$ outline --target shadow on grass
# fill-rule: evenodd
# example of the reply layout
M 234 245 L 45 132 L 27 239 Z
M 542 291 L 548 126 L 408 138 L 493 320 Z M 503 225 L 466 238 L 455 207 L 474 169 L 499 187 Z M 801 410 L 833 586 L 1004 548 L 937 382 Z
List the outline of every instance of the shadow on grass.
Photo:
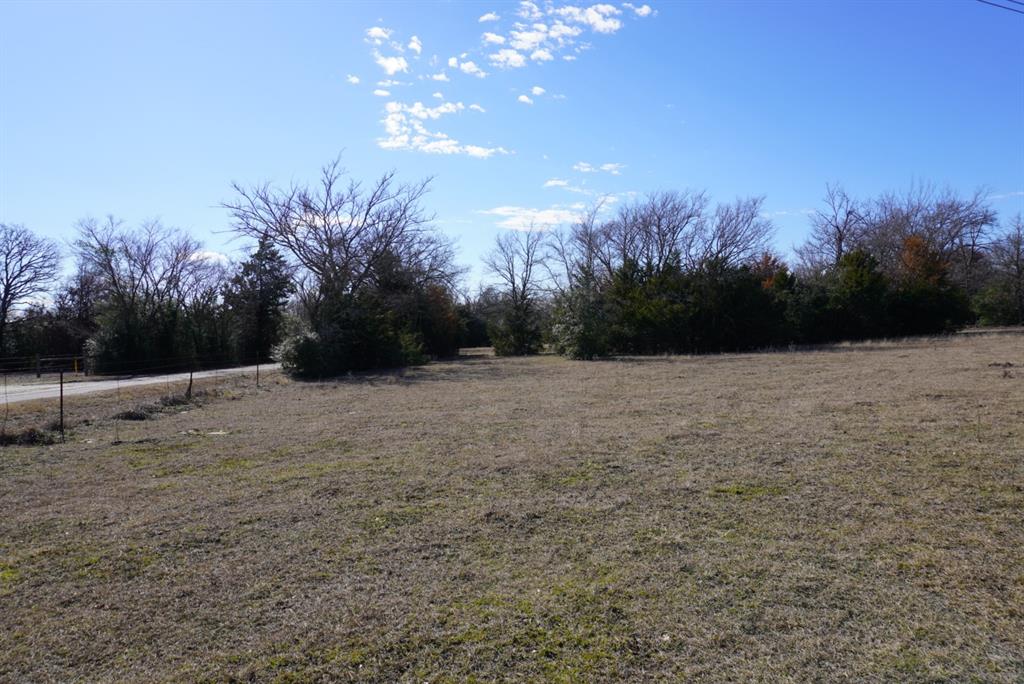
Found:
M 437 359 L 427 364 L 390 369 L 374 369 L 362 371 L 353 371 L 343 375 L 322 378 L 296 377 L 291 378 L 296 382 L 304 384 L 359 385 L 379 386 L 390 385 L 408 385 L 433 382 L 480 380 L 493 380 L 514 375 L 519 376 L 540 370 L 518 364 L 511 366 L 505 362 L 518 357 L 497 358 L 490 353 L 469 354 Z

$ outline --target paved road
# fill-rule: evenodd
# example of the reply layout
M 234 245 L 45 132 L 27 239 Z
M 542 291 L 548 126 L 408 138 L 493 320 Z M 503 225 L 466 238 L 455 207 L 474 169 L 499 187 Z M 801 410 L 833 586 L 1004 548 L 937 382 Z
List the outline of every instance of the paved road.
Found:
M 163 375 L 138 376 L 116 379 L 101 379 L 64 384 L 64 396 L 69 396 L 114 390 L 119 387 L 124 388 L 154 384 L 187 381 L 189 377 L 189 372 Z M 44 399 L 58 398 L 60 393 L 59 383 L 11 385 L 7 386 L 7 402 L 14 403 Z M 254 374 L 257 366 L 246 366 L 234 368 L 197 372 L 192 375 L 196 379 L 241 374 Z M 280 364 L 264 364 L 260 366 L 261 372 L 280 369 Z

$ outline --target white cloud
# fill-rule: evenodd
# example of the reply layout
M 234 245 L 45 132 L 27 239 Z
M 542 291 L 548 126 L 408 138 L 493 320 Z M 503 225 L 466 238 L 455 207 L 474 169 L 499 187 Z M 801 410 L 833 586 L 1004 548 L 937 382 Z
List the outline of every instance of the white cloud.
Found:
M 579 27 L 569 26 L 560 21 L 556 20 L 548 30 L 548 34 L 550 38 L 558 42 L 559 48 L 571 42 L 571 39 L 579 35 L 583 31 Z
M 439 99 L 444 99 L 444 95 L 440 92 L 433 92 L 432 97 Z
M 545 182 L 543 186 L 545 188 L 557 188 L 571 192 L 587 195 L 594 195 L 592 191 L 582 187 L 572 185 L 566 180 L 557 178 L 553 178 Z
M 576 210 L 557 205 L 546 209 L 538 209 L 516 206 L 502 206 L 480 211 L 482 214 L 503 217 L 497 222 L 498 226 L 514 230 L 528 231 L 533 230 L 546 230 L 558 225 L 571 223 L 577 220 L 581 214 Z
M 392 33 L 392 30 L 381 27 L 373 27 L 366 30 L 365 33 L 367 42 L 370 42 L 375 45 L 380 45 L 389 38 Z
M 563 55 L 563 60 L 571 62 L 572 61 L 574 61 L 578 58 L 574 55 L 565 55 L 564 57 Z
M 376 63 L 383 68 L 387 75 L 391 76 L 399 72 L 408 72 L 408 63 L 404 57 L 398 56 L 386 57 L 376 52 L 374 54 Z
M 478 22 L 482 23 L 487 22 L 491 22 L 496 21 L 500 19 L 499 15 L 493 12 L 489 12 L 479 17 Z
M 501 147 L 495 148 L 489 148 L 472 145 L 464 145 L 463 150 L 468 156 L 479 158 L 488 158 L 496 154 L 508 154 L 508 151 Z
M 346 80 L 349 84 L 356 85 L 360 83 L 360 77 L 356 76 L 350 74 L 346 76 Z
M 487 73 L 482 70 L 472 61 L 467 61 L 459 64 L 459 69 L 464 73 L 473 75 L 479 78 L 483 78 L 487 76 Z
M 530 20 L 535 20 L 541 18 L 542 14 L 539 7 L 535 3 L 528 0 L 524 0 L 520 2 L 517 14 L 520 17 Z
M 228 264 L 230 260 L 228 256 L 219 252 L 208 250 L 200 250 L 191 254 L 189 258 L 190 261 L 200 261 L 215 262 L 224 265 Z
M 428 107 L 419 102 L 410 105 L 398 102 L 388 102 L 385 107 L 386 116 L 382 121 L 386 136 L 378 139 L 378 146 L 384 149 L 418 151 L 430 154 L 463 154 L 477 158 L 486 158 L 499 154 L 509 154 L 508 150 L 502 147 L 486 147 L 475 145 L 464 144 L 442 132 L 432 132 L 425 127 L 423 121 L 439 119 L 443 116 L 461 111 L 465 106 L 461 103 L 445 103 L 435 107 Z
M 596 4 L 584 9 L 574 6 L 567 6 L 552 10 L 556 14 L 571 22 L 588 26 L 594 31 L 600 33 L 613 33 L 619 30 L 623 23 L 614 17 L 621 14 L 621 10 L 609 4 Z
M 422 41 L 415 35 L 411 37 L 410 41 L 407 46 L 407 48 L 417 53 L 417 55 L 421 54 L 422 50 Z
M 512 49 L 505 48 L 488 56 L 490 61 L 497 66 L 504 68 L 519 68 L 526 65 L 526 60 L 524 56 L 518 52 Z
M 448 59 L 447 62 L 448 67 L 453 68 L 457 68 L 458 66 L 458 62 L 457 58 L 453 56 Z
M 418 101 L 411 105 L 403 105 L 404 111 L 420 119 L 431 119 L 435 120 L 446 114 L 455 113 L 465 108 L 462 102 L 453 103 L 449 102 L 430 108 Z
M 1013 198 L 1020 197 L 1024 197 L 1024 191 L 1013 191 L 1005 193 L 993 194 L 989 195 L 986 199 L 993 200 L 1000 200 Z
M 623 4 L 623 6 L 634 11 L 633 12 L 640 17 L 646 17 L 656 13 L 650 6 L 645 4 L 638 7 L 628 2 Z
M 373 91 L 373 95 L 382 97 L 386 97 L 390 96 L 390 91 L 383 89 L 377 89 Z
M 505 44 L 505 37 L 491 32 L 485 32 L 482 37 L 485 42 L 491 44 Z
M 584 173 L 590 173 L 605 172 L 614 175 L 620 175 L 621 170 L 625 166 L 620 163 L 605 163 L 598 166 L 595 166 L 587 162 L 578 162 L 571 167 L 576 171 Z
M 446 82 L 450 81 L 449 77 L 447 76 L 445 72 L 441 72 L 432 75 L 428 78 L 435 81 Z
M 509 42 L 510 46 L 518 50 L 529 52 L 538 48 L 544 43 L 547 38 L 546 26 L 542 24 L 535 24 L 535 30 L 529 31 L 516 31 L 514 30 L 509 33 Z
M 390 79 L 386 79 L 377 82 L 377 86 L 386 88 L 389 87 L 396 86 L 409 85 L 406 83 L 401 81 Z
M 519 95 L 517 99 L 518 102 L 526 104 L 531 105 L 533 104 L 533 100 L 526 95 Z
M 483 107 L 478 104 L 472 104 L 470 105 L 469 105 L 468 109 L 479 112 L 480 113 L 485 113 L 486 111 Z
M 550 61 L 554 59 L 553 56 L 549 50 L 545 48 L 540 48 L 531 53 L 530 58 L 534 61 Z
M 543 87 L 537 86 L 533 86 L 531 89 L 531 93 L 535 96 L 539 96 L 543 95 L 546 91 Z

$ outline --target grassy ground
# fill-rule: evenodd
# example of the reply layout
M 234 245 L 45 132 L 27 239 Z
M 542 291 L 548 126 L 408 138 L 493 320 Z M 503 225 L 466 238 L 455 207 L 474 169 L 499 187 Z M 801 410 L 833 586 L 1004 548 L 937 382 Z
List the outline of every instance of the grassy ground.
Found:
M 6 448 L 0 454 L 0 680 L 426 681 L 509 680 L 774 680 L 1021 681 L 1024 677 L 1024 345 L 1020 336 L 995 336 L 842 347 L 813 352 L 572 362 L 558 358 L 502 359 L 479 356 L 408 371 L 319 384 L 279 382 L 259 391 L 241 382 L 198 407 L 176 407 L 150 420 L 120 424 L 117 445 L 99 397 L 66 445 Z

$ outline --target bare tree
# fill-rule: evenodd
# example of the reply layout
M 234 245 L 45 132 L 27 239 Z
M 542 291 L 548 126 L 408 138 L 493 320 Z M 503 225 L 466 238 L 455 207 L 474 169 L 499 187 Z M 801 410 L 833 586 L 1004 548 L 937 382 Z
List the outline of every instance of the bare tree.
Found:
M 705 191 L 671 191 L 656 193 L 621 207 L 612 220 L 599 224 L 597 218 L 601 206 L 597 205 L 586 213 L 567 231 L 557 232 L 553 239 L 552 258 L 556 271 L 553 275 L 560 289 L 564 289 L 584 272 L 599 281 L 609 281 L 617 268 L 628 262 L 659 272 L 671 266 L 682 269 L 695 270 L 713 265 L 722 268 L 731 268 L 752 262 L 769 248 L 774 226 L 761 213 L 763 198 L 738 199 L 732 203 L 718 205 L 713 215 L 708 213 L 709 199 Z
M 330 287 L 339 292 L 354 292 L 366 285 L 374 284 L 383 264 L 397 261 L 421 284 L 436 283 L 452 286 L 460 271 L 454 265 L 454 251 L 450 242 L 431 227 L 432 217 L 421 208 L 421 201 L 427 191 L 429 179 L 413 184 L 399 184 L 393 172 L 385 173 L 367 190 L 354 180 L 345 181 L 345 171 L 337 159 L 322 168 L 318 186 L 293 185 L 284 189 L 273 188 L 268 184 L 246 188 L 234 182 L 237 199 L 222 205 L 233 215 L 236 233 L 257 240 L 265 239 L 280 248 L 312 276 L 314 288 Z
M 505 232 L 497 237 L 494 250 L 483 259 L 487 268 L 501 282 L 501 291 L 504 301 L 504 311 L 494 336 L 495 351 L 501 354 L 526 354 L 534 352 L 539 347 L 540 337 L 537 317 L 536 300 L 542 292 L 542 275 L 547 259 L 545 248 L 545 234 L 539 230 Z
M 688 259 L 690 268 L 735 268 L 753 261 L 770 248 L 774 227 L 770 220 L 762 216 L 763 197 L 738 199 L 729 204 L 719 204 L 713 217 L 698 224 L 699 231 L 690 245 Z
M 54 242 L 34 235 L 22 225 L 0 224 L 0 258 L 2 262 L 2 272 L 0 276 L 0 354 L 3 353 L 7 324 L 12 311 L 34 296 L 45 292 L 56 280 L 60 265 L 60 250 Z
M 1015 311 L 1017 323 L 1024 323 L 1024 218 L 1019 214 L 1005 233 L 992 244 L 992 261 L 996 279 L 999 286 L 1005 289 L 1006 295 Z
M 140 316 L 143 321 L 160 305 L 168 303 L 185 304 L 203 288 L 203 283 L 215 278 L 219 264 L 201 256 L 201 243 L 176 229 L 166 227 L 157 221 L 146 222 L 137 231 L 126 228 L 122 222 L 109 215 L 103 223 L 92 219 L 84 219 L 78 223 L 79 236 L 73 245 L 81 266 L 99 277 L 104 300 L 124 312 Z
M 542 231 L 530 230 L 505 232 L 497 236 L 495 248 L 484 259 L 485 264 L 490 272 L 500 280 L 504 293 L 513 307 L 530 306 L 541 291 L 541 272 L 547 258 L 544 252 L 545 235 Z
M 549 254 L 545 262 L 549 279 L 555 290 L 563 292 L 577 285 L 582 277 L 590 277 L 600 280 L 609 280 L 614 272 L 615 264 L 610 248 L 610 225 L 598 223 L 598 216 L 604 206 L 603 202 L 598 202 L 582 213 L 576 221 L 567 229 L 552 231 L 549 246 Z
M 893 278 L 899 277 L 901 255 L 905 241 L 910 238 L 921 238 L 949 267 L 954 281 L 970 292 L 976 291 L 977 269 L 982 260 L 988 233 L 995 224 L 997 216 L 988 204 L 985 191 L 979 190 L 969 197 L 961 197 L 949 189 L 938 191 L 932 185 L 918 184 L 902 193 L 885 193 L 872 203 L 863 237 L 863 244 L 878 260 L 883 271 Z
M 811 218 L 811 232 L 806 242 L 795 250 L 801 262 L 800 269 L 807 273 L 818 274 L 827 269 L 834 268 L 848 251 L 857 247 L 863 238 L 867 225 L 866 211 L 837 184 L 827 184 L 824 200 L 826 209 L 816 211 Z

